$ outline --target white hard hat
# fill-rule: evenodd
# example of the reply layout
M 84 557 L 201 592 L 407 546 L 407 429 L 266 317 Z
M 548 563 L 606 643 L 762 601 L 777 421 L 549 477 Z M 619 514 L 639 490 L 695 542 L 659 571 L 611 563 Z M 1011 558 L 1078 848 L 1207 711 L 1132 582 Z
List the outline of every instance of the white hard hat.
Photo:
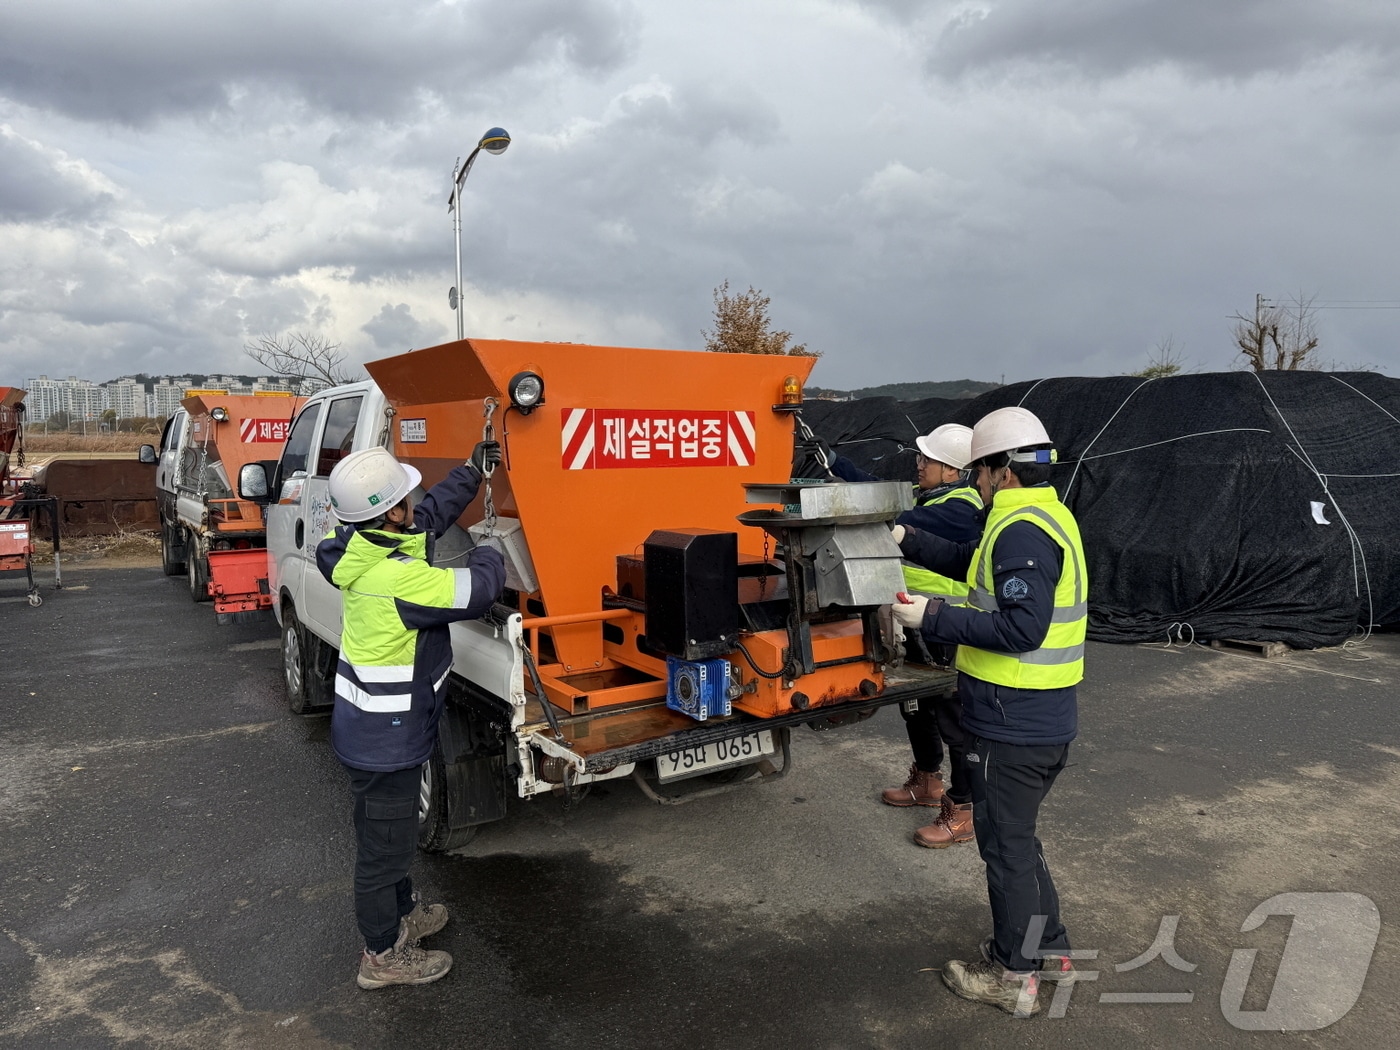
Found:
M 926 458 L 959 470 L 964 470 L 972 459 L 971 446 L 973 432 L 971 428 L 957 424 L 942 424 L 928 434 L 917 438 L 915 443 L 920 453 Z
M 1052 443 L 1041 421 L 1029 410 L 1019 407 L 1004 407 L 991 412 L 978 421 L 973 428 L 970 453 L 972 460 L 979 460 L 987 456 L 1040 445 L 1048 445 Z
M 367 521 L 382 515 L 396 505 L 421 482 L 421 474 L 415 467 L 399 463 L 386 448 L 375 447 L 350 454 L 336 464 L 329 477 L 328 488 L 331 504 L 337 517 L 343 522 L 356 523 Z

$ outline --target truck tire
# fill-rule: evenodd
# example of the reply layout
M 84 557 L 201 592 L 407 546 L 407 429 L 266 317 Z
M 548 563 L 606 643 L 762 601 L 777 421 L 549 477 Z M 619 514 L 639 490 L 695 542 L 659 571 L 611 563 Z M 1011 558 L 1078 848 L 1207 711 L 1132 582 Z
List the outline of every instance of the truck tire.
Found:
M 306 715 L 312 712 L 308 687 L 308 670 L 304 635 L 296 615 L 294 606 L 289 603 L 283 610 L 283 622 L 281 646 L 283 677 L 289 708 L 293 714 Z
M 177 556 L 175 552 L 177 545 L 173 539 L 175 531 L 168 523 L 162 521 L 161 532 L 162 569 L 165 576 L 183 575 L 186 571 L 186 563 L 184 559 Z
M 439 853 L 465 846 L 476 837 L 480 824 L 454 829 L 448 827 L 445 792 L 446 774 L 440 743 L 435 743 L 430 760 L 422 765 L 419 801 L 419 847 L 426 852 Z
M 197 603 L 209 602 L 211 598 L 209 591 L 209 564 L 207 558 L 199 554 L 199 543 L 193 533 L 187 533 L 186 548 L 186 563 L 191 599 Z

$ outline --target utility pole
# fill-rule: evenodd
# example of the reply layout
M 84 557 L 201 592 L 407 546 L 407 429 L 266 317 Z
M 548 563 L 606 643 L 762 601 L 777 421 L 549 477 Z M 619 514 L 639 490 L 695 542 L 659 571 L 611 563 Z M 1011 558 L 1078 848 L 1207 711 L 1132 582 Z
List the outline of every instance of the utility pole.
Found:
M 1256 321 L 1256 327 L 1262 326 L 1264 310 L 1276 307 L 1276 302 L 1264 296 L 1260 293 L 1256 293 L 1256 309 L 1255 313 Z

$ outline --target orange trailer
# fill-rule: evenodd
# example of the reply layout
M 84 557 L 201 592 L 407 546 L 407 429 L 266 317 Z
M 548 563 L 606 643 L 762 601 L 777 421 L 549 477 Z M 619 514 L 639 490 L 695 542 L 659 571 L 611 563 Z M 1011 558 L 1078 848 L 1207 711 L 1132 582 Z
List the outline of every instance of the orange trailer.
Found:
M 42 512 L 49 514 L 55 587 L 61 589 L 60 546 L 56 500 L 38 493 L 30 483 L 32 479 L 25 475 L 15 476 L 11 467 L 24 467 L 23 425 L 25 389 L 0 386 L 0 572 L 25 571 L 27 579 L 27 598 L 32 607 L 43 604 L 33 575 L 33 529 Z

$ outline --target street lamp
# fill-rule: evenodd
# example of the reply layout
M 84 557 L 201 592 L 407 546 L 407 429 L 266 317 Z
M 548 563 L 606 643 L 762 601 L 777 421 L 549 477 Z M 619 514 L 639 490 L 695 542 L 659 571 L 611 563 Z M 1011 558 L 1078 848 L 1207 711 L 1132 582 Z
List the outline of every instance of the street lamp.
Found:
M 459 161 L 453 175 L 453 188 L 448 207 L 453 212 L 456 253 L 456 286 L 449 291 L 449 304 L 456 312 L 458 341 L 464 338 L 462 306 L 462 278 L 460 198 L 461 188 L 478 153 L 484 149 L 489 153 L 498 155 L 504 152 L 510 143 L 510 136 L 503 128 L 493 127 L 483 135 L 464 163 Z

